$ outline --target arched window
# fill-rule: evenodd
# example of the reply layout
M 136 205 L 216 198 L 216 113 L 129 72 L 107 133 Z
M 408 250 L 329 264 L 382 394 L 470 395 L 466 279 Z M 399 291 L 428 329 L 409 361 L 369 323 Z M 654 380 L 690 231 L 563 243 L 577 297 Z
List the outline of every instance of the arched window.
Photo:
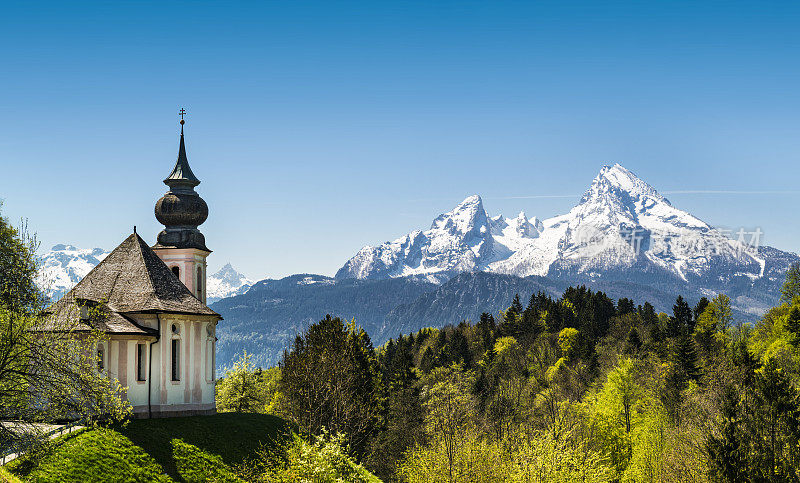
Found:
M 180 268 L 177 266 L 173 266 L 171 270 L 176 277 L 180 279 Z
M 171 328 L 173 335 L 171 341 L 171 381 L 181 381 L 181 341 L 179 337 L 181 326 L 177 324 L 172 324 Z
M 202 301 L 203 299 L 203 289 L 202 268 L 198 267 L 197 270 L 197 279 L 196 283 L 197 295 L 198 299 Z

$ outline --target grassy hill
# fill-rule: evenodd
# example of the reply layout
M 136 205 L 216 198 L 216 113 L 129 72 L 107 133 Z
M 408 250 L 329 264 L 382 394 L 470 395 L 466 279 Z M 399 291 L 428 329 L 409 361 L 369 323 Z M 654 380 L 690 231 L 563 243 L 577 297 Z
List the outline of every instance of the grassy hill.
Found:
M 68 435 L 56 440 L 51 448 L 37 457 L 26 456 L 8 464 L 5 468 L 25 481 L 60 481 L 64 482 L 121 481 L 206 481 L 215 477 L 218 481 L 238 481 L 229 468 L 253 457 L 262 445 L 272 446 L 290 436 L 289 425 L 283 420 L 272 415 L 224 413 L 218 415 L 131 421 L 127 426 L 111 429 L 95 428 Z

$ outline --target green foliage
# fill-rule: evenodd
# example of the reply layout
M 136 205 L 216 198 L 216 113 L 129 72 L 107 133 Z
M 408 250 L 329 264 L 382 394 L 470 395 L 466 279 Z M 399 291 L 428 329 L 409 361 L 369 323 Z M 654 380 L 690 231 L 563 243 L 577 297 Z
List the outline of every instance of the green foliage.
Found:
M 791 303 L 795 297 L 800 296 L 800 263 L 793 263 L 787 271 L 785 281 L 781 289 L 781 301 L 785 303 Z
M 569 327 L 560 331 L 558 335 L 558 344 L 561 349 L 562 353 L 565 358 L 569 358 L 576 348 L 576 344 L 578 339 L 579 331 L 574 328 Z
M 202 483 L 210 481 L 218 482 L 243 483 L 245 481 L 238 477 L 232 469 L 223 463 L 222 459 L 217 455 L 208 453 L 193 445 L 188 444 L 179 439 L 173 439 L 171 442 L 172 451 L 175 459 L 177 469 L 182 479 L 188 483 Z
M 35 252 L 39 246 L 34 236 L 30 235 L 24 225 L 18 230 L 9 224 L 8 220 L 0 215 L 0 305 L 8 310 L 23 314 L 32 315 L 41 308 L 44 301 L 35 284 L 35 277 L 37 268 Z
M 456 469 L 456 457 L 459 445 L 465 441 L 474 423 L 474 412 L 476 405 L 476 399 L 470 392 L 475 379 L 471 373 L 465 372 L 461 366 L 455 365 L 449 367 L 437 368 L 423 380 L 424 387 L 423 394 L 424 405 L 426 412 L 425 423 L 428 434 L 432 440 L 443 445 L 447 461 L 449 481 L 453 481 L 454 473 Z
M 766 362 L 763 368 L 757 371 L 751 385 L 735 386 L 731 384 L 726 386 L 722 402 L 719 430 L 707 438 L 707 451 L 710 463 L 709 472 L 712 477 L 725 481 L 800 481 L 797 463 L 800 459 L 800 395 L 783 369 L 775 359 Z
M 223 377 L 217 381 L 215 388 L 217 409 L 221 412 L 233 411 L 238 412 L 265 412 L 275 396 L 280 375 L 280 369 L 276 367 L 265 371 L 254 368 L 250 360 L 252 356 L 245 351 Z
M 291 441 L 281 449 L 281 453 L 277 458 L 275 453 L 270 451 L 262 451 L 257 460 L 250 462 L 248 467 L 240 468 L 240 473 L 250 481 L 256 482 L 295 483 L 380 483 L 380 480 L 350 458 L 347 454 L 344 435 L 333 435 L 323 430 L 320 435 L 312 437 L 312 441 L 308 442 L 295 434 Z
M 794 306 L 790 311 L 787 317 L 786 327 L 788 331 L 789 331 L 796 336 L 800 336 L 800 308 Z
M 726 458 L 734 462 L 717 465 L 722 468 L 754 466 L 773 469 L 762 473 L 764 482 L 793 478 L 790 469 L 800 464 L 795 387 L 799 384 L 800 354 L 793 329 L 791 304 L 772 309 L 756 326 L 733 326 L 731 302 L 724 294 L 697 304 L 694 311 L 682 297 L 677 298 L 672 315 L 658 314 L 648 302 L 636 307 L 631 299 L 613 301 L 601 293 L 578 287 L 568 289 L 558 301 L 544 294 L 534 294 L 524 311 L 516 300 L 498 324 L 487 313 L 474 325 L 467 322 L 399 337 L 377 351 L 378 390 L 358 400 L 379 407 L 369 442 L 362 451 L 352 451 L 365 466 L 389 481 L 487 481 L 705 481 L 725 478 L 725 471 L 707 470 Z M 305 353 L 322 354 L 325 361 L 347 359 L 348 330 L 330 320 L 323 339 L 327 344 L 343 348 L 327 354 L 322 347 Z M 307 393 L 326 394 L 329 374 L 322 370 L 308 370 Z M 725 385 L 734 387 L 738 411 L 729 419 L 736 424 L 725 430 Z M 737 438 L 714 448 L 711 440 L 733 434 Z M 741 457 L 732 448 L 746 448 Z M 326 398 L 313 408 L 325 408 Z M 346 385 L 336 394 L 348 394 Z M 303 344 L 314 345 L 306 335 Z
M 620 420 L 624 427 L 626 433 L 630 434 L 638 402 L 642 391 L 636 381 L 636 374 L 633 360 L 629 358 L 620 359 L 618 366 L 608 373 L 607 380 L 600 394 L 600 401 L 599 405 L 600 411 Z
M 11 227 L 4 218 L 0 217 L 0 406 L 3 418 L 21 420 L 27 422 L 53 422 L 65 419 L 91 419 L 122 420 L 130 415 L 132 406 L 121 398 L 125 390 L 117 380 L 108 378 L 97 371 L 97 344 L 107 336 L 100 330 L 88 330 L 85 324 L 81 325 L 76 310 L 74 320 L 51 320 L 42 311 L 44 302 L 34 283 L 36 268 L 35 251 L 37 244 L 25 229 L 17 230 Z M 26 431 L 12 431 L 0 424 L 0 450 L 12 446 L 26 448 L 40 442 L 42 434 L 35 426 L 29 426 Z M 108 315 L 96 304 L 77 301 L 70 302 L 88 310 L 90 327 Z
M 283 395 L 283 406 L 286 413 L 291 415 L 302 430 L 308 435 L 321 435 L 324 429 L 346 435 L 348 446 L 359 456 L 365 455 L 380 423 L 380 416 L 383 410 L 381 374 L 376 355 L 368 335 L 353 322 L 346 325 L 340 319 L 329 316 L 310 326 L 303 335 L 297 337 L 291 350 L 285 353 L 281 365 L 280 391 Z
M 678 296 L 675 304 L 673 307 L 673 315 L 670 320 L 667 330 L 667 336 L 672 337 L 676 337 L 687 331 L 691 331 L 693 323 L 693 313 L 687 302 L 684 300 L 682 296 Z

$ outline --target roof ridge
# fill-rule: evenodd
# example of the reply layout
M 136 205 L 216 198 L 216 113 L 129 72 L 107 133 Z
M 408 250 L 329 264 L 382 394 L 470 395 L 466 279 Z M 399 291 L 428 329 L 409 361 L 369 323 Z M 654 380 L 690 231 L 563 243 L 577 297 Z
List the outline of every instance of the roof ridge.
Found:
M 153 283 L 152 279 L 152 275 L 145 259 L 143 246 L 150 250 L 148 245 L 144 241 L 138 234 L 135 234 L 139 248 L 138 253 L 141 258 L 142 264 L 145 268 L 147 282 L 149 285 L 153 294 L 157 294 L 156 288 Z M 155 298 L 160 309 L 164 311 L 164 307 L 160 299 L 157 295 Z

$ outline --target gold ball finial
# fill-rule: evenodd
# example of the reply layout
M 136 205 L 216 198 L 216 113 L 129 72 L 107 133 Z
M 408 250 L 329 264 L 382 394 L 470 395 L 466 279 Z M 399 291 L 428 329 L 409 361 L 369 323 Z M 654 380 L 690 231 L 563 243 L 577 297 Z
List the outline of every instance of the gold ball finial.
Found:
M 182 119 L 181 118 L 180 124 L 183 125 L 185 124 L 185 121 Z

